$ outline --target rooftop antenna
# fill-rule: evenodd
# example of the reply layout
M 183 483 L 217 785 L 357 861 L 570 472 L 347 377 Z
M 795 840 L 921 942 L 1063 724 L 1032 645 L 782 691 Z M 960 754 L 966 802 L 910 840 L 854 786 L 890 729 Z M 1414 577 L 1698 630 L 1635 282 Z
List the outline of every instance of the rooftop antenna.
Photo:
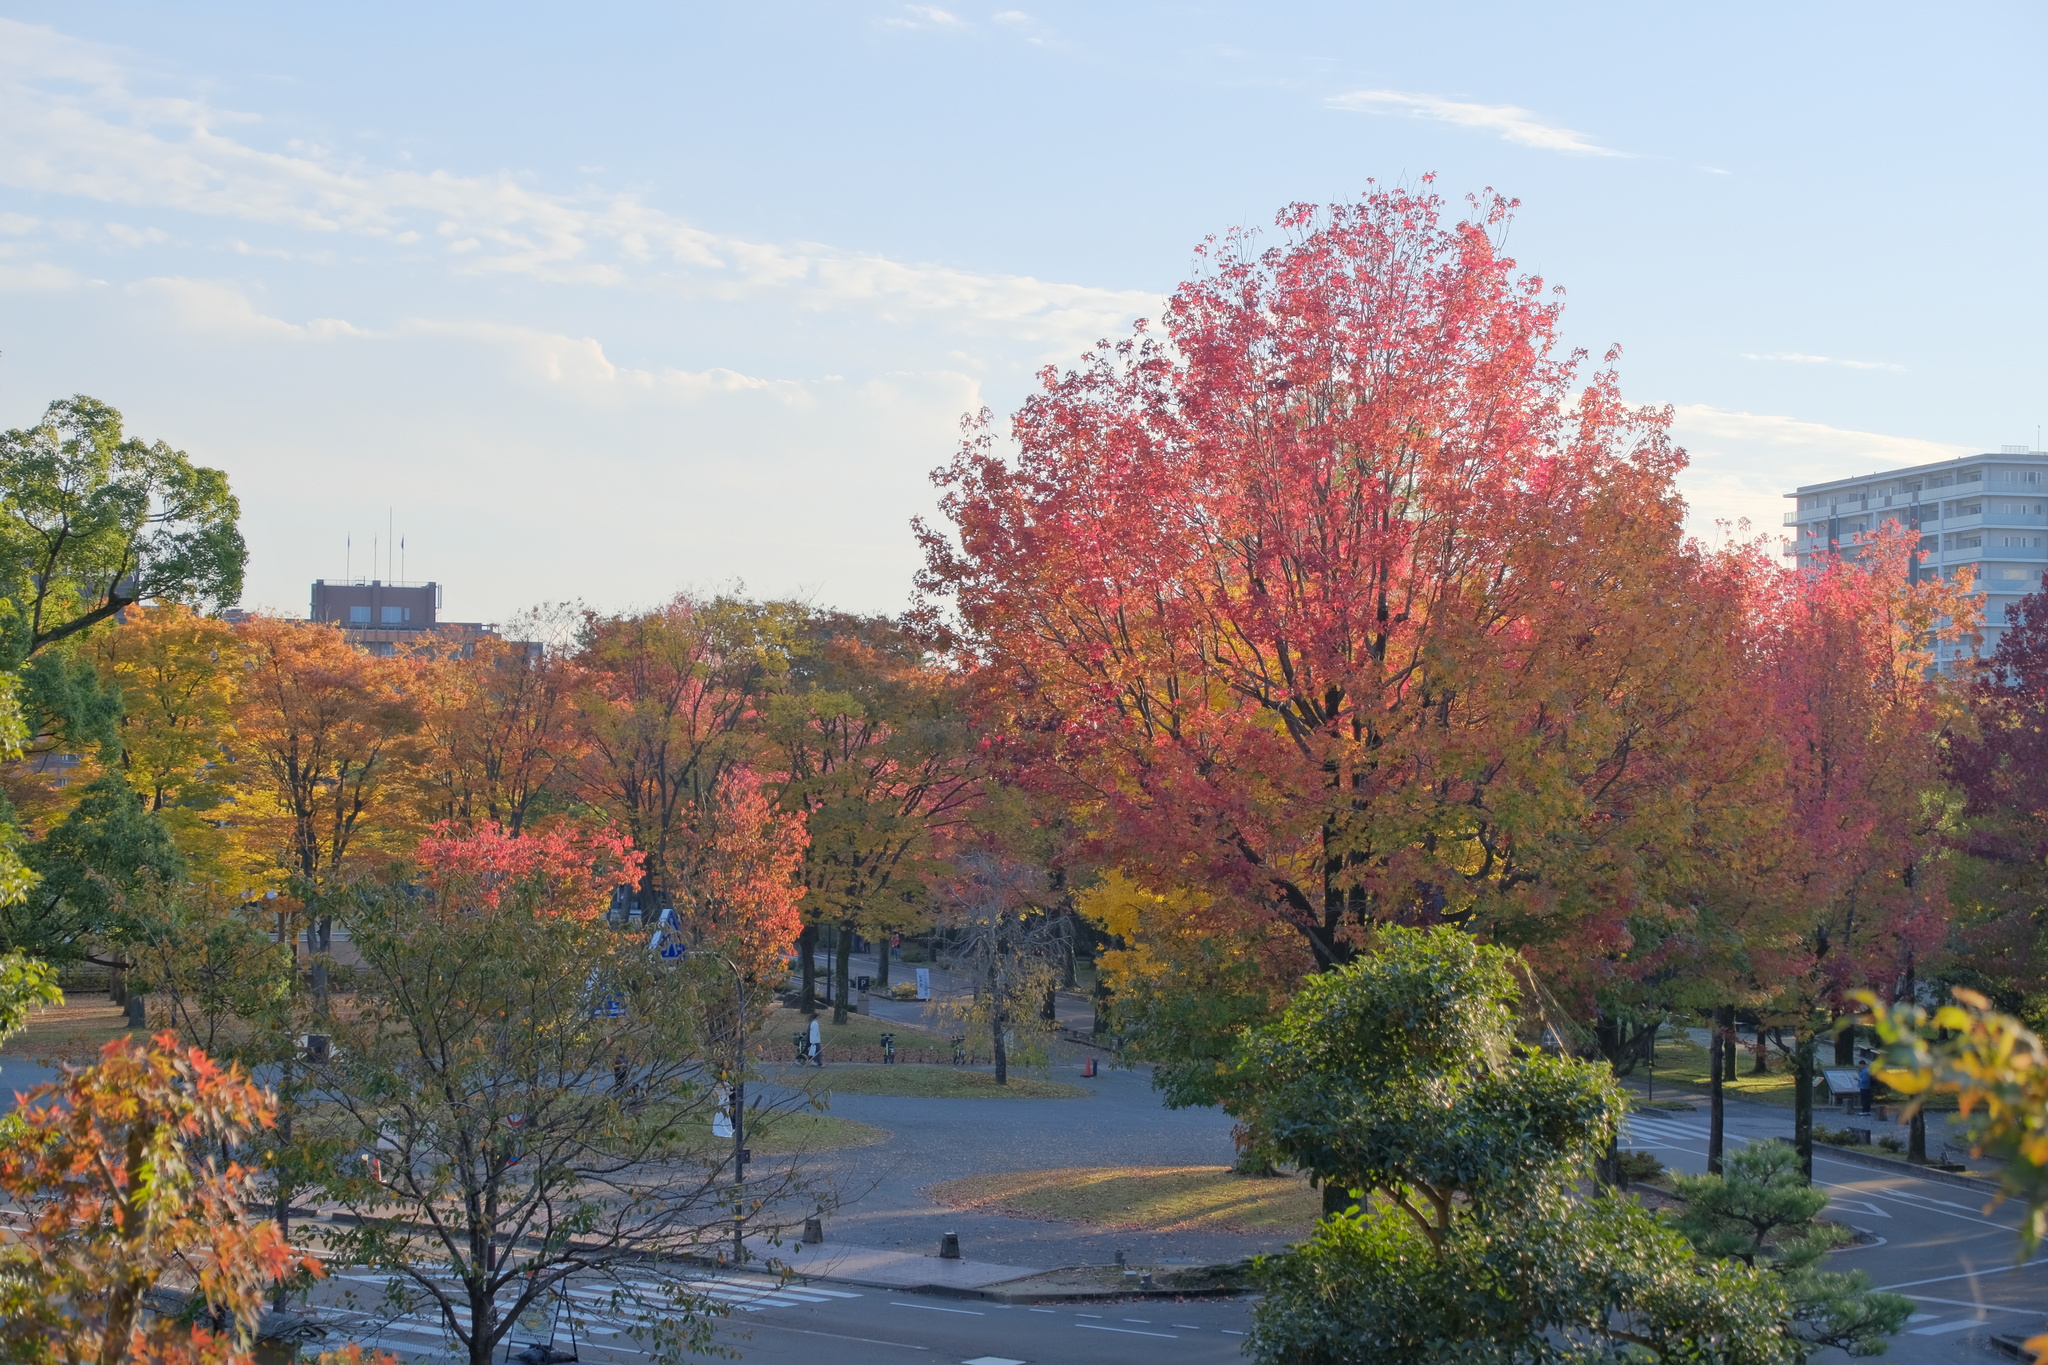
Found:
M 377 537 L 373 534 L 372 572 L 373 576 L 377 571 L 375 567 L 375 561 L 379 556 L 379 542 Z
M 391 578 L 390 570 L 394 549 L 391 533 L 392 528 L 395 524 L 395 508 L 387 507 L 387 536 L 385 541 L 387 564 L 387 579 Z
M 351 581 L 352 575 L 352 536 L 345 535 L 345 581 Z
M 402 581 L 406 570 L 406 546 L 404 538 L 400 538 L 400 575 Z

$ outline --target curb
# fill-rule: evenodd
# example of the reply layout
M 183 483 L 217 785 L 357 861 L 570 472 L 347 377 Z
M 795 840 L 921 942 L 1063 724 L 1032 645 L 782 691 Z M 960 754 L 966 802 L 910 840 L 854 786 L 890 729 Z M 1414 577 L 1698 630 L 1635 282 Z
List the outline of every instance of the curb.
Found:
M 1879 1156 L 1816 1142 L 1813 1149 L 1817 1160 L 1824 1155 L 1829 1159 L 1938 1183 L 1943 1183 L 1992 1195 L 2004 1194 L 1998 1182 L 1985 1178 L 1944 1171 L 1903 1160 Z
M 856 1277 L 806 1276 L 798 1272 L 798 1280 L 859 1286 L 865 1288 L 942 1298 L 1014 1304 L 1114 1302 L 1236 1298 L 1253 1291 L 1248 1287 L 1195 1289 L 1145 1288 L 1088 1289 L 1004 1290 L 1002 1282 L 977 1288 L 935 1284 L 917 1285 L 886 1283 Z

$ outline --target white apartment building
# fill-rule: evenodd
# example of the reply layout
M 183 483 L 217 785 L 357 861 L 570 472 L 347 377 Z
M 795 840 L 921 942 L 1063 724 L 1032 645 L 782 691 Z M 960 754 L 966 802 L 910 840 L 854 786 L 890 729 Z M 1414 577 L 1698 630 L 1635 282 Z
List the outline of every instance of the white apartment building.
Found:
M 2041 588 L 2044 565 L 2048 567 L 2048 453 L 2008 445 L 2001 450 L 1801 487 L 1787 497 L 1797 500 L 1783 522 L 1794 531 L 1785 553 L 1805 568 L 1831 549 L 1853 558 L 1857 536 L 1893 521 L 1919 533 L 1924 556 L 1915 573 L 1952 576 L 1965 565 L 1974 568 L 1976 586 L 1986 594 L 1982 654 L 1994 650 L 2006 624 L 2006 606 Z

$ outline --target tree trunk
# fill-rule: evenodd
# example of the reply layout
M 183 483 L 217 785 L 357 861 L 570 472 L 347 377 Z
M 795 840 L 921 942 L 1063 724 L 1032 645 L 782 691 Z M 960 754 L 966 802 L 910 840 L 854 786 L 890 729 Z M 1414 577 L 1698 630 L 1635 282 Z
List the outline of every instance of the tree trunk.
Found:
M 1855 1065 L 1854 1052 L 1854 1033 L 1853 1026 L 1841 1024 L 1835 1034 L 1834 1041 L 1834 1064 L 1838 1067 L 1851 1067 Z
M 1724 1099 L 1723 1058 L 1727 1048 L 1727 1037 L 1723 1027 L 1723 1017 L 1730 1007 L 1723 1007 L 1710 1013 L 1710 1114 L 1707 1153 L 1707 1171 L 1718 1176 L 1723 1171 L 1724 1127 Z
M 126 1006 L 128 993 L 126 986 L 126 970 L 121 967 L 109 967 L 109 990 L 110 1004 L 117 1006 Z
M 817 1011 L 815 953 L 819 930 L 817 924 L 804 925 L 798 940 L 801 976 L 801 1012 L 807 1016 L 815 1015 Z
M 892 955 L 894 950 L 892 945 L 893 935 L 885 935 L 877 940 L 876 949 L 878 967 L 874 982 L 876 989 L 886 995 L 890 986 L 890 967 Z
M 1321 1187 L 1323 1216 L 1327 1217 L 1344 1213 L 1358 1203 L 1340 1181 L 1324 1180 Z
M 1813 1080 L 1818 1040 L 1802 1028 L 1795 1033 L 1794 1070 L 1794 1145 L 1799 1155 L 1802 1173 L 1810 1184 L 1812 1178 L 1813 1146 Z
M 1724 1081 L 1737 1080 L 1737 1034 L 1734 1006 L 1723 1006 L 1721 1010 L 1721 1021 L 1723 1033 L 1722 1072 Z
M 848 1019 L 850 991 L 849 980 L 851 951 L 854 937 L 850 923 L 841 922 L 836 928 L 836 950 L 834 962 L 834 1004 L 833 1021 L 835 1025 L 845 1025 Z
M 995 1067 L 995 1081 L 998 1086 L 1007 1085 L 1007 1058 L 1004 1036 L 1004 1016 L 997 963 L 1004 948 L 1003 940 L 997 939 L 996 953 L 991 956 L 988 972 L 988 985 L 990 992 L 993 1054 Z

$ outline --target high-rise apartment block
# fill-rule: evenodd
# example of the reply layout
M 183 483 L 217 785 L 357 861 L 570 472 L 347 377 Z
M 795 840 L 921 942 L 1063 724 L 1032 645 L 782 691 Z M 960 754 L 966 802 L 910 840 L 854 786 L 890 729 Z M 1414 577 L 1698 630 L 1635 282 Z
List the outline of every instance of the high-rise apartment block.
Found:
M 1966 565 L 1974 570 L 1976 586 L 1986 594 L 1982 654 L 1994 649 L 2006 623 L 2006 607 L 2041 588 L 2044 565 L 2048 567 L 2048 453 L 2008 445 L 2001 450 L 1801 487 L 1791 494 L 1797 509 L 1785 515 L 1785 526 L 1796 529 L 1786 551 L 1804 568 L 1831 551 L 1853 558 L 1857 537 L 1894 521 L 1919 534 L 1923 555 L 1915 574 L 1953 576 Z

